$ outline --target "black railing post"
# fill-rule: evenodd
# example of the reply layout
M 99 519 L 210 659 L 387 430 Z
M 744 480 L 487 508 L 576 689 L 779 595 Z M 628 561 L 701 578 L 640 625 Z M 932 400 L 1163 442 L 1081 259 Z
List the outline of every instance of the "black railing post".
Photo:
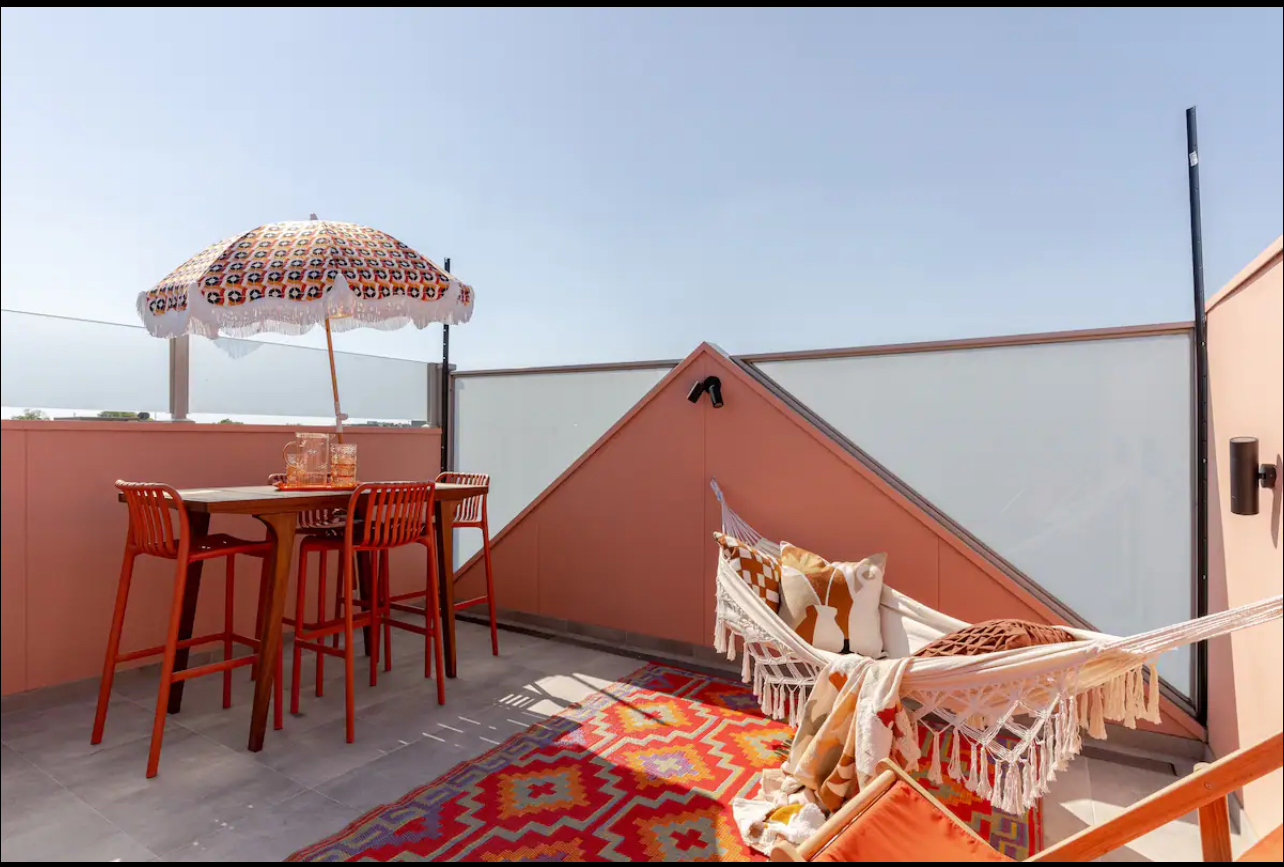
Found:
M 1207 615 L 1209 607 L 1209 555 L 1208 546 L 1209 524 L 1208 482 L 1209 464 L 1208 423 L 1208 365 L 1205 296 L 1196 107 L 1186 109 L 1186 122 L 1192 275 L 1193 285 L 1195 355 L 1195 470 L 1196 476 L 1195 555 L 1196 559 L 1195 598 L 1196 616 Z M 1208 644 L 1205 640 L 1195 646 L 1194 673 L 1196 715 L 1202 723 L 1207 719 L 1208 684 Z
M 452 420 L 450 416 L 451 401 L 450 396 L 450 360 L 449 356 L 450 342 L 450 327 L 448 323 L 443 323 L 441 376 L 440 393 L 441 444 L 440 465 L 440 471 L 444 472 L 449 470 L 449 452 L 450 430 Z M 444 261 L 444 268 L 449 276 L 451 269 L 451 260 L 448 256 Z

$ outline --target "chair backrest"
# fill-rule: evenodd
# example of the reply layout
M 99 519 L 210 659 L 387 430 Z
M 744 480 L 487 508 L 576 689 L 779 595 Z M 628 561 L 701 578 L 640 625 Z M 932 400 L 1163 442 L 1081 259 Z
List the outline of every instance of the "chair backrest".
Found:
M 119 480 L 114 484 L 124 496 L 128 510 L 129 520 L 129 544 L 142 553 L 166 557 L 177 557 L 179 540 L 189 536 L 189 523 L 185 505 L 178 491 L 171 486 L 157 483 L 142 483 Z M 174 524 L 177 515 L 177 528 Z
M 437 484 L 453 484 L 472 485 L 486 487 L 487 491 L 460 501 L 456 506 L 454 516 L 455 522 L 475 522 L 481 520 L 485 510 L 485 502 L 488 491 L 489 481 L 489 474 L 451 472 L 442 472 L 436 479 Z
M 775 862 L 836 862 L 865 861 L 1008 862 L 1012 860 L 996 851 L 972 829 L 924 789 L 895 763 L 885 759 L 878 764 L 879 773 L 851 800 L 838 809 L 813 836 L 796 847 L 784 840 L 777 841 L 769 859 Z
M 349 520 L 346 538 L 353 539 L 353 544 L 367 548 L 387 548 L 410 544 L 422 538 L 428 526 L 434 501 L 435 482 L 376 482 L 361 484 L 355 489 L 349 501 L 348 515 L 360 517 L 360 525 Z

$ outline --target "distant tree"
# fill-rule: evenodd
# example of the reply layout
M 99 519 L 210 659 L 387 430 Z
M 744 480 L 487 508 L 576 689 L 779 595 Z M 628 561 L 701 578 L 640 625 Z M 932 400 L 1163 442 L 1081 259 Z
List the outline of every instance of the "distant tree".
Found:
M 41 410 L 37 409 L 27 409 L 22 412 L 12 417 L 16 420 L 33 421 L 38 420 L 48 420 L 49 416 Z
M 238 425 L 244 423 L 228 418 L 224 418 L 217 423 L 220 424 L 225 424 Z

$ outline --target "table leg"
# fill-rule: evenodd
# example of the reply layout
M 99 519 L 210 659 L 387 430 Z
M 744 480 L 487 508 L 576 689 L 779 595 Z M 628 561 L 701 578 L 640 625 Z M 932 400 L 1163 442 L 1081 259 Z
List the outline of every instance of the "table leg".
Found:
M 447 678 L 455 678 L 457 673 L 455 626 L 453 555 L 453 523 L 455 503 L 437 500 L 435 504 L 436 545 L 438 560 L 439 603 L 441 611 L 442 640 Z
M 262 751 L 281 649 L 281 624 L 287 596 L 297 518 L 295 512 L 254 516 L 266 525 L 274 544 L 267 572 L 270 582 L 264 597 L 259 635 L 260 653 L 255 689 L 248 746 L 251 752 Z
M 181 613 L 178 638 L 180 642 L 190 639 L 193 635 L 202 571 L 204 560 L 197 560 L 189 563 L 186 571 L 184 596 Z M 193 538 L 208 535 L 211 514 L 199 512 L 189 512 L 189 530 Z M 167 710 L 171 714 L 178 714 L 181 709 L 185 681 L 180 680 L 172 685 L 170 689 Z M 182 647 L 175 652 L 174 673 L 182 671 L 188 667 L 190 648 Z
M 374 599 L 371 591 L 374 568 L 374 552 L 362 551 L 356 553 L 357 561 L 357 578 L 356 599 L 363 602 Z M 371 652 L 371 631 L 369 626 L 364 626 L 362 630 L 364 652 L 367 657 Z

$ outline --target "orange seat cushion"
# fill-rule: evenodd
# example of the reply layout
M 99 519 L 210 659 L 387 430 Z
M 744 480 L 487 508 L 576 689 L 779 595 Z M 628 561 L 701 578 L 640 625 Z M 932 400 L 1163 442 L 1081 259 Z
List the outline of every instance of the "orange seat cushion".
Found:
M 1012 861 L 961 827 L 954 819 L 899 779 L 891 788 L 850 824 L 812 860 L 820 862 L 899 861 L 935 862 L 1008 862 Z
M 1236 861 L 1241 862 L 1271 862 L 1280 863 L 1284 854 L 1282 850 L 1282 843 L 1284 843 L 1284 826 L 1278 826 L 1260 840 Z

